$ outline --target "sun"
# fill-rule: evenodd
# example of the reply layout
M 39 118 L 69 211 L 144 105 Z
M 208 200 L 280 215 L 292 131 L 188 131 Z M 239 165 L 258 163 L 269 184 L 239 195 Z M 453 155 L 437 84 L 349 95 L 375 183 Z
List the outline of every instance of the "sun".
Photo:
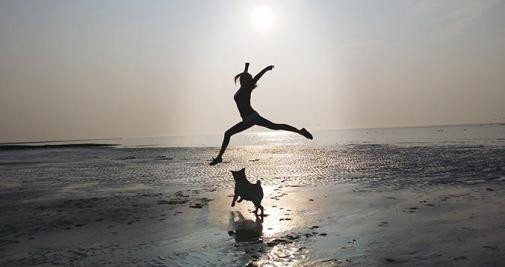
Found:
M 266 6 L 262 6 L 254 9 L 251 15 L 251 22 L 253 27 L 257 30 L 261 32 L 265 32 L 269 30 L 273 27 L 274 17 L 272 10 L 268 7 Z

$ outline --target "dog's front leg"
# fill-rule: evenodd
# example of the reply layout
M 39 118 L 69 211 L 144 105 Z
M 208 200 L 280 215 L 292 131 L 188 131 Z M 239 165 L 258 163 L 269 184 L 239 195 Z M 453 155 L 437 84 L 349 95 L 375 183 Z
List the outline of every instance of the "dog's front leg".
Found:
M 235 194 L 233 197 L 233 198 L 232 202 L 231 207 L 234 207 L 235 206 L 235 202 L 236 202 L 238 196 Z

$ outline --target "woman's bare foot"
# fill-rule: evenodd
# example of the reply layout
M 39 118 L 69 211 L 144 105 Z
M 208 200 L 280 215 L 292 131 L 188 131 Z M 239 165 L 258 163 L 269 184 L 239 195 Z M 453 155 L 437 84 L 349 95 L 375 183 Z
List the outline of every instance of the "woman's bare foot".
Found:
M 210 163 L 211 166 L 213 166 L 221 162 L 222 162 L 222 157 L 218 156 L 218 157 L 212 159 L 212 161 Z
M 307 138 L 312 140 L 313 138 L 312 134 L 305 129 L 306 128 L 302 128 L 300 131 L 300 134 Z

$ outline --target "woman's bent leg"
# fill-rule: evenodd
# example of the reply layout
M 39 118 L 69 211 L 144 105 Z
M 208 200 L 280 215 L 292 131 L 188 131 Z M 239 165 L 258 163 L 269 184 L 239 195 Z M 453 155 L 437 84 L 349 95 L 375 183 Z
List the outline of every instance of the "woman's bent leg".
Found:
M 211 165 L 217 164 L 221 159 L 229 143 L 231 136 L 232 136 L 237 133 L 241 132 L 249 128 L 254 125 L 254 124 L 247 122 L 242 121 L 227 130 L 224 134 L 224 136 L 222 144 L 220 151 L 218 155 L 212 163 L 211 161 Z M 213 162 L 216 161 L 216 163 Z

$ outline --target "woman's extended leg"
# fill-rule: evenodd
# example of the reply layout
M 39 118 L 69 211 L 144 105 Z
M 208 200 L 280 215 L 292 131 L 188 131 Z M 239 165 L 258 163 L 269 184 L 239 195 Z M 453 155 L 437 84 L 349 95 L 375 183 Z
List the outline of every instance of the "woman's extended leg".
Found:
M 224 136 L 221 148 L 219 153 L 217 157 L 213 159 L 213 160 L 210 164 L 210 165 L 214 165 L 222 161 L 222 156 L 224 153 L 229 143 L 231 136 L 232 136 L 249 128 L 254 125 L 253 123 L 249 122 L 242 121 L 227 130 L 224 134 Z
M 256 123 L 256 125 L 265 127 L 269 129 L 276 130 L 284 130 L 294 132 L 299 134 L 309 139 L 313 139 L 312 135 L 304 128 L 300 129 L 298 129 L 290 125 L 286 124 L 280 124 L 274 123 L 260 116 Z

